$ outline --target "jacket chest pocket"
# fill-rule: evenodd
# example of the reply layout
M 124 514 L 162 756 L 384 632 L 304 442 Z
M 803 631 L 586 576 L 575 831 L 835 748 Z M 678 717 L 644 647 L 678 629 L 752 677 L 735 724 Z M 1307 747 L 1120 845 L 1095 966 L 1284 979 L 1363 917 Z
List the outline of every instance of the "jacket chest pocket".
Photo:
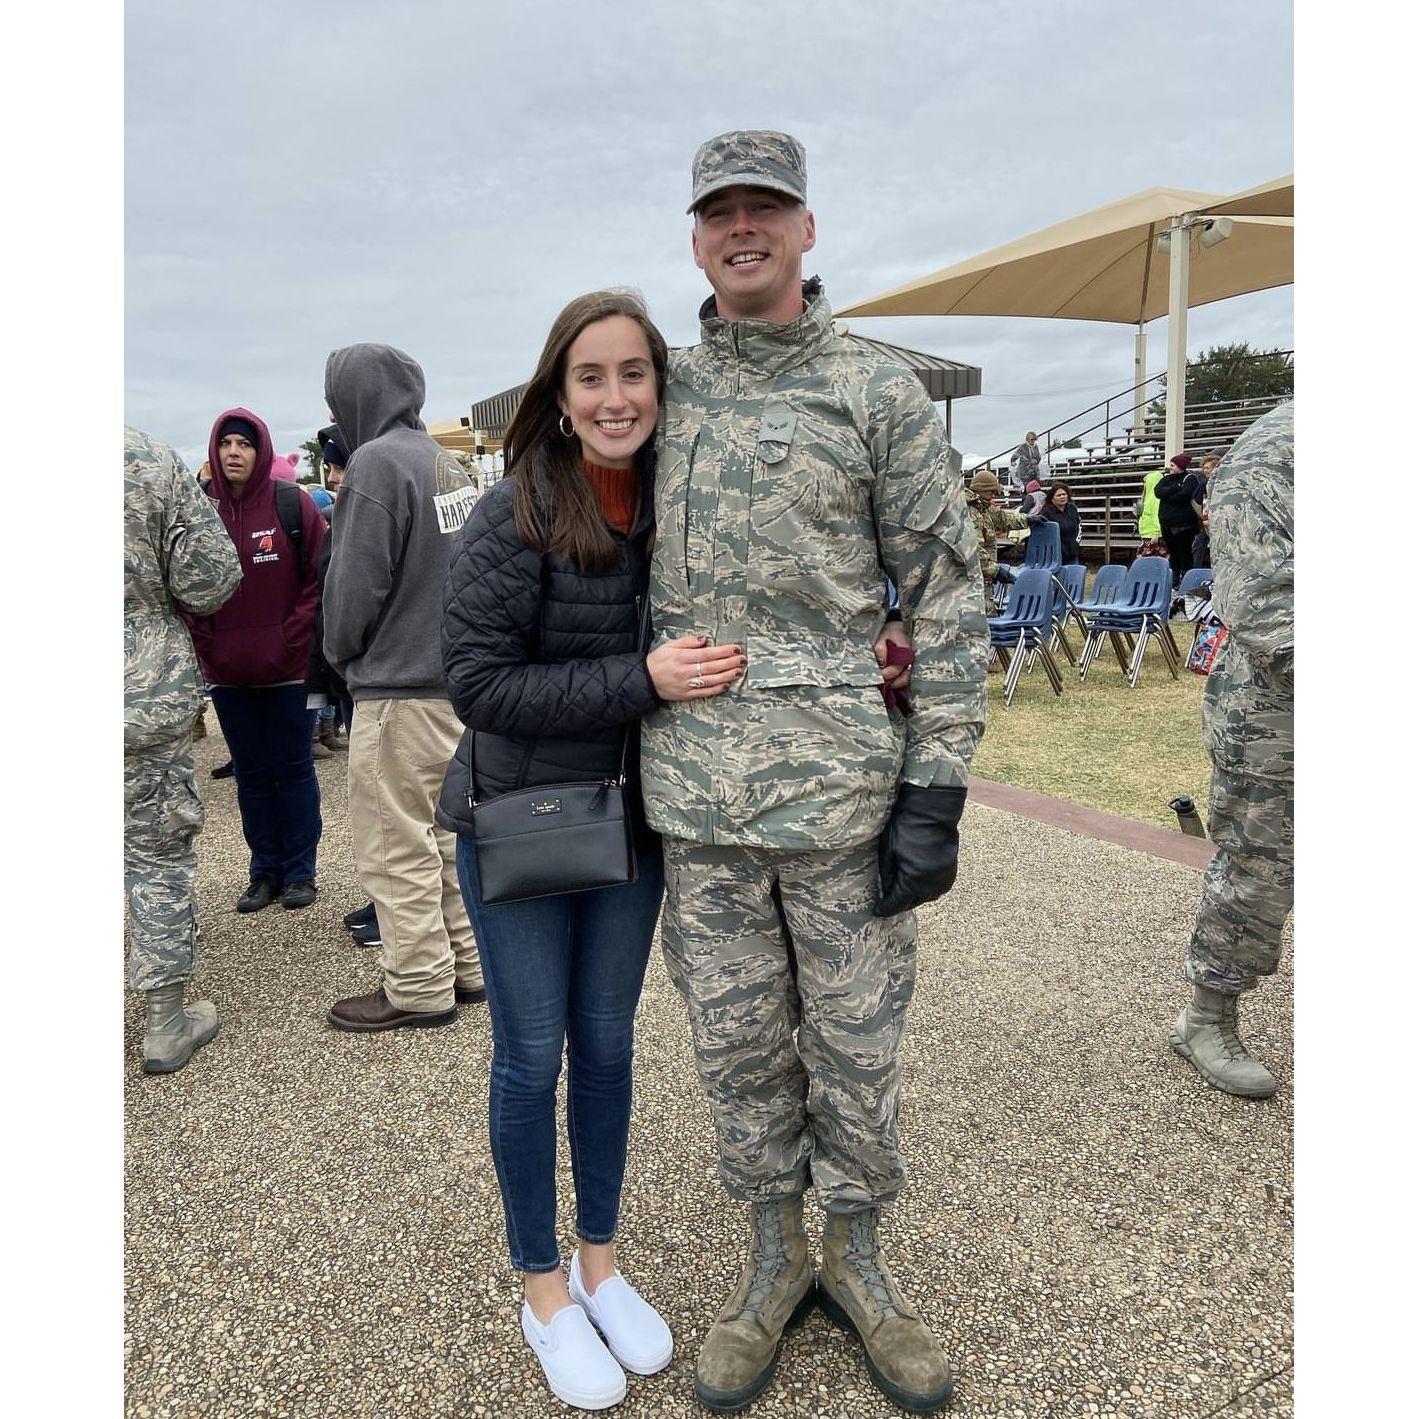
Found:
M 772 465 L 780 464 L 787 456 L 791 447 L 797 422 L 797 414 L 783 405 L 770 401 L 766 406 L 760 421 L 757 450 L 757 457 L 761 463 Z
M 872 472 L 865 448 L 850 428 L 842 428 L 824 419 L 815 419 L 774 400 L 767 402 L 760 422 L 754 502 L 757 526 L 765 532 L 776 525 L 794 527 L 798 533 L 811 535 L 815 529 L 843 530 L 844 523 L 856 524 L 870 513 Z

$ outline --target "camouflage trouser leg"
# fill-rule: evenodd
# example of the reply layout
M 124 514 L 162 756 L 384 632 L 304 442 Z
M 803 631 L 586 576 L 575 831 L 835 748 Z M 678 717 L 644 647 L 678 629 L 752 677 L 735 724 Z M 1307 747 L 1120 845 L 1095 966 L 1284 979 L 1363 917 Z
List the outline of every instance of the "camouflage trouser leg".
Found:
M 1209 830 L 1217 851 L 1204 876 L 1201 900 L 1189 947 L 1186 977 L 1195 984 L 1226 993 L 1238 993 L 1256 986 L 1258 977 L 1274 973 L 1279 960 L 1282 930 L 1293 903 L 1293 785 L 1290 781 L 1248 778 L 1215 766 L 1211 791 Z
M 147 991 L 192 979 L 196 964 L 195 840 L 205 821 L 204 806 L 195 786 L 191 734 L 125 756 L 124 870 L 130 933 L 129 982 L 133 990 Z
M 899 1052 L 906 1010 L 915 985 L 916 924 L 910 913 L 886 921 L 871 914 L 879 889 L 875 843 L 840 851 L 800 852 L 710 846 L 665 839 L 666 897 L 662 934 L 668 971 L 688 1006 L 698 1071 L 709 1098 L 718 1138 L 721 1177 L 730 1195 L 740 1200 L 767 1200 L 803 1191 L 810 1175 L 823 1205 L 844 1209 L 887 1202 L 899 1191 L 905 1176 L 898 1148 Z M 797 964 L 796 991 L 789 967 L 787 931 L 791 933 Z M 781 890 L 782 918 L 772 896 L 775 881 Z

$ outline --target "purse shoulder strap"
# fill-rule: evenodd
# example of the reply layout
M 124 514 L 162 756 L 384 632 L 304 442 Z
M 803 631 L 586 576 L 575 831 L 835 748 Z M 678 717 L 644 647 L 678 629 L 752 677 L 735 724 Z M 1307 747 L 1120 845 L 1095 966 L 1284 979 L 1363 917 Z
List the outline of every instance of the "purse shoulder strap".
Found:
M 650 601 L 648 583 L 646 589 L 636 598 L 639 606 L 638 633 L 637 646 L 642 655 L 648 652 L 651 631 L 650 624 Z M 619 774 L 620 780 L 625 781 L 630 738 L 636 730 L 638 722 L 634 721 L 627 727 L 623 740 Z

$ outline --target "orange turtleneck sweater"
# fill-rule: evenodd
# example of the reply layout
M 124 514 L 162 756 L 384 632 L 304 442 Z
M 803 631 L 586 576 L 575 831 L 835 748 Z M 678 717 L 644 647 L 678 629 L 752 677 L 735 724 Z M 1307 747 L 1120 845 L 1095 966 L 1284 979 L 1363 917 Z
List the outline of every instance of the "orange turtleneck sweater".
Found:
M 629 533 L 635 516 L 638 484 L 638 474 L 634 467 L 622 470 L 602 467 L 582 458 L 583 469 L 597 496 L 607 520 L 624 535 Z

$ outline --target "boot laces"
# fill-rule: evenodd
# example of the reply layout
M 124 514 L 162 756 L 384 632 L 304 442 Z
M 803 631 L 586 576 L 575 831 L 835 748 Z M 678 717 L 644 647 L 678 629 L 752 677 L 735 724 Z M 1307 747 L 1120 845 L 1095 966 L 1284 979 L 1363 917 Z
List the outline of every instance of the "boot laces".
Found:
M 762 1315 L 769 1307 L 778 1279 L 787 1265 L 787 1250 L 780 1217 L 776 1206 L 761 1206 L 756 1216 L 755 1238 L 752 1256 L 754 1271 L 741 1312 Z
M 1230 1002 L 1213 1018 L 1222 1052 L 1229 1063 L 1242 1059 L 1251 1059 L 1250 1052 L 1238 1034 L 1239 1015 L 1235 1002 Z
M 1246 1046 L 1240 1039 L 1235 1018 L 1225 1018 L 1219 1026 L 1219 1035 L 1223 1051 L 1229 1061 L 1235 1061 L 1241 1058 L 1250 1058 L 1250 1053 Z
M 882 1269 L 875 1227 L 875 1219 L 870 1212 L 850 1214 L 845 1259 L 868 1295 L 890 1314 L 900 1314 L 899 1300 L 890 1277 Z

